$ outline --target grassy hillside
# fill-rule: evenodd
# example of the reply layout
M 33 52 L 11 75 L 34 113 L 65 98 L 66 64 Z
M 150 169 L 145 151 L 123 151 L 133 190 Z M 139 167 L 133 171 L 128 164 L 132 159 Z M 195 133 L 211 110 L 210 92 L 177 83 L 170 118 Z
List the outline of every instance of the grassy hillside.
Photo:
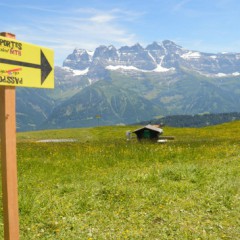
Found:
M 239 213 L 240 185 L 239 163 L 240 153 L 239 147 L 240 139 L 240 122 L 233 122 L 212 127 L 200 128 L 164 128 L 164 135 L 172 135 L 176 137 L 174 141 L 166 144 L 148 143 L 138 143 L 135 139 L 126 143 L 125 136 L 126 130 L 133 130 L 138 127 L 105 127 L 18 133 L 18 169 L 21 240 L 37 239 L 68 240 L 134 239 L 240 239 L 240 220 Z M 45 139 L 62 139 L 73 138 L 78 142 L 66 143 L 41 143 L 35 141 Z M 3 227 L 1 224 L 0 237 L 3 238 Z
M 154 73 L 122 72 L 110 71 L 104 78 L 86 87 L 86 79 L 82 82 L 80 86 L 72 83 L 80 81 L 76 79 L 71 81 L 67 77 L 62 80 L 60 72 L 57 86 L 57 89 L 52 92 L 44 92 L 46 96 L 40 101 L 41 107 L 37 108 L 36 104 L 33 104 L 35 112 L 27 121 L 27 114 L 19 115 L 18 127 L 20 131 L 26 130 L 27 126 L 31 129 L 46 129 L 67 128 L 97 126 L 104 126 L 124 124 L 131 124 L 149 120 L 160 116 L 213 113 L 239 112 L 239 91 L 240 85 L 239 77 L 223 78 L 212 78 L 179 68 L 177 72 L 169 73 Z M 46 104 L 50 104 L 52 111 L 48 112 L 43 111 Z M 21 95 L 20 102 L 29 102 L 24 100 L 29 94 Z M 38 124 L 33 122 L 33 115 L 38 120 Z M 100 115 L 101 119 L 96 119 L 96 115 Z M 26 110 L 28 105 L 23 104 Z M 48 100 L 52 97 L 52 101 Z

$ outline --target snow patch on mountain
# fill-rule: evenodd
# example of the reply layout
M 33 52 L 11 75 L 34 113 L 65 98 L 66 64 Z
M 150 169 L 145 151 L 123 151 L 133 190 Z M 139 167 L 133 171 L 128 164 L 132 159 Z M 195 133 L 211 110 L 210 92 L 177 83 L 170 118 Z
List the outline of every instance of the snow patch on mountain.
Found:
M 226 74 L 228 73 L 222 73 L 222 72 L 214 74 L 205 74 L 198 72 L 202 75 L 208 77 L 216 77 L 220 78 L 225 77 L 235 77 L 240 76 L 240 72 L 236 72 L 230 73 Z
M 87 50 L 85 51 L 89 54 L 88 55 L 92 57 L 94 55 L 94 51 Z
M 235 72 L 231 74 L 234 76 L 240 76 L 240 73 L 239 72 Z
M 65 69 L 64 70 L 70 73 L 74 76 L 86 75 L 88 73 L 89 69 L 90 68 L 87 68 L 83 70 L 78 70 L 72 69 L 69 67 L 65 67 L 67 66 L 61 68 Z
M 228 74 L 224 73 L 218 73 L 214 75 L 217 77 L 227 77 L 236 76 L 240 76 L 240 73 L 239 72 L 235 72 L 233 73 Z
M 129 70 L 142 71 L 142 70 L 137 68 L 133 66 L 128 66 L 120 65 L 116 66 L 111 65 L 104 67 L 109 70 L 117 70 L 121 69 L 125 70 Z
M 90 68 L 87 68 L 83 70 L 72 70 L 74 76 L 86 75 L 88 73 L 89 69 Z
M 156 62 L 156 60 L 149 51 L 148 53 L 149 57 L 154 61 L 152 62 Z
M 62 67 L 62 69 L 68 72 L 71 72 L 72 74 L 72 69 L 69 67 L 66 66 Z
M 218 73 L 214 76 L 219 77 L 226 77 L 228 75 L 224 73 Z
M 216 55 L 212 55 L 211 57 L 210 55 L 210 58 L 215 59 L 217 59 L 217 56 Z
M 176 69 L 172 67 L 173 68 L 166 68 L 161 66 L 161 64 L 156 65 L 158 66 L 152 71 L 157 72 L 167 72 L 172 70 L 172 71 Z
M 199 59 L 201 56 L 200 52 L 194 52 L 190 51 L 180 56 L 184 59 Z
M 88 78 L 89 83 L 90 85 L 95 82 L 97 81 L 90 78 Z
M 128 66 L 120 65 L 114 66 L 112 65 L 106 66 L 107 71 L 108 70 L 114 70 L 112 71 L 120 70 L 124 70 L 131 71 L 131 70 L 143 72 L 149 73 L 152 72 L 166 72 L 172 70 L 174 70 L 174 68 L 168 68 L 170 69 L 162 67 L 159 63 L 156 68 L 152 70 L 145 70 L 137 68 L 133 66 Z

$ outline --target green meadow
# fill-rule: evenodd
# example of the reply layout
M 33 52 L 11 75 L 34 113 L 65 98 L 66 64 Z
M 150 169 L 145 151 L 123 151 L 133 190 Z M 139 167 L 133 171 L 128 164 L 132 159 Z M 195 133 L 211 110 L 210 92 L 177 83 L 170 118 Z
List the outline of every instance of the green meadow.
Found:
M 240 121 L 230 123 L 202 128 L 164 128 L 164 135 L 175 136 L 175 140 L 164 144 L 148 142 L 138 142 L 135 138 L 127 142 L 124 135 L 127 130 L 135 130 L 139 126 L 117 127 L 104 127 L 42 131 L 18 133 L 17 140 L 20 228 L 20 240 L 48 239 L 55 240 L 120 240 L 124 239 L 135 240 L 144 239 L 148 240 L 223 239 L 240 239 Z M 45 139 L 69 139 L 77 139 L 77 142 L 36 142 Z M 0 226 L 0 238 L 3 239 L 3 222 Z

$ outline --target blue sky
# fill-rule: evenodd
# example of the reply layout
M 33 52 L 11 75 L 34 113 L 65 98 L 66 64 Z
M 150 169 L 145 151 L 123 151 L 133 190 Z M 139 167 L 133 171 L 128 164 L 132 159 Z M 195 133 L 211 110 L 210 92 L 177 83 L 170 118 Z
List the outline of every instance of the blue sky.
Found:
M 61 66 L 64 59 L 72 52 L 74 48 L 85 48 L 89 50 L 93 50 L 100 45 L 113 45 L 117 47 L 139 43 L 145 47 L 154 41 L 160 42 L 167 39 L 171 40 L 185 48 L 192 50 L 215 53 L 220 52 L 240 52 L 240 0 L 122 0 L 117 1 L 111 0 L 87 0 L 83 1 L 79 0 L 43 0 L 39 1 L 35 0 L 10 0 L 1 0 L 0 5 L 1 12 L 0 29 L 1 32 L 10 32 L 16 34 L 17 39 L 26 42 L 55 49 L 55 65 Z

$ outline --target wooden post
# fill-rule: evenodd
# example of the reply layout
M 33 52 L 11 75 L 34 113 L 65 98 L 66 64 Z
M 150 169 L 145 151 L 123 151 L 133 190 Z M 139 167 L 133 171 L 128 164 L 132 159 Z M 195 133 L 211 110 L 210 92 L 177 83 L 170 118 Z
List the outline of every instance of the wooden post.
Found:
M 0 86 L 0 123 L 1 145 L 2 178 L 3 205 L 4 232 L 4 240 L 19 240 L 19 225 L 18 202 L 17 172 L 16 144 L 16 114 L 15 87 L 7 86 Z M 15 40 L 15 35 L 10 33 L 0 33 L 0 35 L 9 38 L 14 38 Z M 0 66 L 1 69 L 1 63 Z

